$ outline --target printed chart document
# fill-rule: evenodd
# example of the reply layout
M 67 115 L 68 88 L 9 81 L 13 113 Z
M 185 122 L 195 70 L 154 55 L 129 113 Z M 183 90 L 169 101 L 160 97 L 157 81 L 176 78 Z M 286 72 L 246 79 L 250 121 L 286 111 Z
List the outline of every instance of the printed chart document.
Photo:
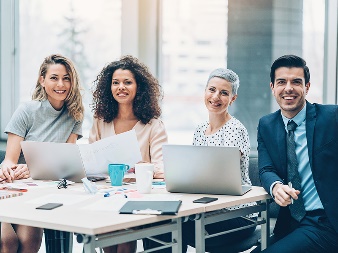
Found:
M 108 165 L 112 163 L 121 163 L 129 165 L 130 168 L 134 167 L 134 165 L 142 160 L 140 149 L 135 130 L 131 130 L 126 132 L 106 138 L 100 140 L 90 144 L 78 144 L 83 164 L 87 175 L 108 174 Z

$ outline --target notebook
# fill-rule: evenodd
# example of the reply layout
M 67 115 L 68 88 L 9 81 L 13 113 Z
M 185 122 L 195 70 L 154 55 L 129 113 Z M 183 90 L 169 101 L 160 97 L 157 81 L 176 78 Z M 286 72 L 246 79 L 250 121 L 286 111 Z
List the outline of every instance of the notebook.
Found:
M 206 146 L 178 145 L 166 144 L 162 146 L 165 179 L 167 191 L 171 192 L 188 193 L 216 194 L 235 195 L 242 195 L 251 189 L 250 185 L 241 185 L 240 155 L 239 147 L 222 147 Z
M 27 165 L 29 169 L 31 178 L 39 180 L 58 180 L 63 178 L 75 182 L 81 182 L 82 178 L 86 177 L 86 175 L 79 150 L 77 145 L 69 143 L 38 142 L 30 141 L 22 141 L 21 146 Z
M 146 214 L 163 215 L 175 215 L 177 214 L 182 202 L 181 200 L 176 200 L 174 201 L 130 201 L 126 202 L 119 212 L 121 214 L 143 214 L 148 215 Z

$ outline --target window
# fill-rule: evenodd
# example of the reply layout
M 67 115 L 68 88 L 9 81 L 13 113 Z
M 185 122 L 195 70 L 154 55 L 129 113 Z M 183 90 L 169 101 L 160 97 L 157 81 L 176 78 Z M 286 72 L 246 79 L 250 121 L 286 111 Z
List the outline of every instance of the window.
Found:
M 109 62 L 119 57 L 121 53 L 121 0 L 100 0 L 96 1 L 86 0 L 64 0 L 61 5 L 59 1 L 49 0 L 32 0 L 28 1 L 20 1 L 20 24 L 19 28 L 20 32 L 20 101 L 29 101 L 37 81 L 39 68 L 44 58 L 53 53 L 59 53 L 69 58 L 74 62 L 79 73 L 82 85 L 85 90 L 84 98 L 85 112 L 85 118 L 83 126 L 83 136 L 88 137 L 90 127 L 91 129 L 92 113 L 89 105 L 91 102 L 91 97 L 90 89 L 94 80 L 101 69 Z
M 166 45 L 162 47 L 161 58 L 165 60 L 165 65 L 161 66 L 162 85 L 164 89 L 163 116 L 164 122 L 168 131 L 169 138 L 169 142 L 191 144 L 192 142 L 194 129 L 198 124 L 207 119 L 207 113 L 204 107 L 203 96 L 204 88 L 210 71 L 221 66 L 226 68 L 226 57 L 227 11 L 227 3 L 223 0 L 213 0 L 209 1 L 199 0 L 164 0 L 162 8 L 162 35 L 159 42 Z M 182 55 L 187 56 L 182 60 Z
M 61 3 L 51 0 L 31 0 L 27 1 L 0 1 L 0 39 L 1 113 L 1 129 L 3 130 L 19 101 L 29 101 L 37 79 L 38 69 L 44 57 L 52 53 L 62 53 L 74 61 L 81 75 L 82 83 L 86 90 L 84 101 L 86 108 L 86 118 L 84 124 L 84 136 L 88 136 L 91 125 L 92 114 L 89 107 L 91 96 L 89 89 L 98 73 L 106 63 L 118 58 L 128 50 L 147 64 L 151 62 L 151 69 L 159 70 L 160 82 L 164 88 L 163 119 L 167 128 L 170 142 L 191 144 L 193 132 L 197 125 L 209 118 L 203 102 L 204 89 L 210 72 L 215 68 L 224 67 L 234 70 L 240 77 L 239 97 L 230 109 L 230 113 L 241 121 L 248 129 L 253 149 L 256 148 L 256 130 L 259 117 L 278 109 L 269 89 L 269 71 L 272 61 L 282 54 L 294 53 L 302 56 L 307 62 L 311 72 L 311 88 L 307 98 L 311 102 L 335 102 L 337 95 L 333 95 L 327 101 L 327 94 L 336 93 L 336 68 L 337 60 L 334 52 L 338 48 L 334 34 L 337 29 L 336 16 L 332 15 L 336 2 L 332 0 L 308 0 L 304 1 L 282 0 L 260 0 L 254 4 L 249 0 L 240 1 L 234 0 L 173 0 L 141 1 L 138 5 L 126 6 L 133 1 L 109 0 L 65 0 Z M 149 19 L 150 7 L 162 3 L 159 19 Z M 324 48 L 325 9 L 331 16 L 327 17 L 330 48 L 327 41 Z M 160 31 L 159 40 L 142 36 L 148 29 L 148 23 L 152 34 Z M 330 69 L 330 73 L 324 73 L 324 50 L 329 50 L 327 56 L 325 70 Z M 161 51 L 157 53 L 157 41 Z M 161 27 L 152 24 L 157 21 Z M 139 26 L 147 26 L 144 31 Z M 151 22 L 142 22 L 146 18 Z
M 257 127 L 259 118 L 279 108 L 269 88 L 270 79 L 269 74 L 272 61 L 284 54 L 295 54 L 301 56 L 306 60 L 311 72 L 311 88 L 307 98 L 311 102 L 323 102 L 324 31 L 325 0 L 318 0 L 295 1 L 289 0 L 261 0 L 256 4 L 249 0 L 245 1 L 229 0 L 184 0 L 163 0 L 162 13 L 162 32 L 161 43 L 166 44 L 162 49 L 161 56 L 166 62 L 161 67 L 164 91 L 163 116 L 169 135 L 169 141 L 184 144 L 191 144 L 194 130 L 198 124 L 208 120 L 208 114 L 203 101 L 204 90 L 209 74 L 213 69 L 221 67 L 232 69 L 239 75 L 240 83 L 237 100 L 229 109 L 230 114 L 240 120 L 248 128 L 252 150 L 257 148 L 256 135 Z M 177 57 L 183 54 L 188 56 L 183 60 Z M 186 73 L 180 71 L 184 66 Z

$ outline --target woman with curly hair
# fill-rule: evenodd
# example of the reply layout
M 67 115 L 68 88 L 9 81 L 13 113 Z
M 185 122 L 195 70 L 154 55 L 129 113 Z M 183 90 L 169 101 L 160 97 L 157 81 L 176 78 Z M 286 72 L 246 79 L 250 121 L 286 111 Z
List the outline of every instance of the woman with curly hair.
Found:
M 131 56 L 123 56 L 119 60 L 112 62 L 104 67 L 94 82 L 93 102 L 94 120 L 89 139 L 90 143 L 107 137 L 125 132 L 134 129 L 136 133 L 139 144 L 143 162 L 148 162 L 154 164 L 154 178 L 163 178 L 162 145 L 167 142 L 167 136 L 164 125 L 159 118 L 161 114 L 160 99 L 162 98 L 161 89 L 157 79 L 152 75 L 147 67 L 136 58 Z M 103 249 L 106 252 L 136 252 L 136 242 L 130 242 Z
M 45 58 L 40 68 L 36 85 L 31 101 L 23 103 L 17 108 L 5 129 L 5 131 L 8 135 L 7 145 L 5 158 L 1 165 L 0 174 L 0 181 L 12 182 L 14 180 L 27 178 L 30 176 L 29 169 L 26 164 L 17 164 L 20 163 L 25 163 L 21 149 L 20 142 L 24 140 L 35 141 L 67 143 L 75 143 L 77 139 L 82 137 L 82 124 L 84 109 L 82 102 L 82 98 L 78 75 L 72 62 L 64 56 L 54 54 Z M 38 252 L 41 244 L 42 234 L 42 229 L 20 225 L 3 223 L 1 227 L 1 248 L 0 252 Z

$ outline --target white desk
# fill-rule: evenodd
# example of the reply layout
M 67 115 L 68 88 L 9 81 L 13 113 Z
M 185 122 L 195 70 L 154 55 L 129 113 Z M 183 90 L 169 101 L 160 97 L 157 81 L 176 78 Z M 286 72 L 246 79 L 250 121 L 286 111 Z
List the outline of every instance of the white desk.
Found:
M 271 198 L 262 187 L 253 186 L 252 190 L 242 196 L 218 195 L 211 195 L 214 197 L 218 197 L 217 201 L 206 204 L 195 204 L 199 206 L 204 205 L 204 212 L 195 217 L 195 231 L 196 253 L 205 253 L 205 239 L 223 234 L 229 233 L 240 229 L 226 231 L 213 235 L 204 236 L 205 226 L 209 224 L 234 218 L 257 212 L 261 212 L 261 217 L 259 221 L 253 223 L 251 226 L 261 225 L 261 248 L 262 250 L 266 248 L 268 243 L 268 239 L 270 235 L 270 225 L 268 213 L 269 206 L 268 202 Z M 252 206 L 230 211 L 206 215 L 207 212 L 214 211 L 233 206 L 257 201 L 257 206 Z M 198 198 L 198 195 L 193 195 L 189 194 L 190 202 L 195 198 Z M 241 229 L 248 228 L 249 226 L 241 228 Z M 185 197 L 184 201 L 189 201 Z
M 169 232 L 173 232 L 173 244 L 162 246 L 161 248 L 173 246 L 173 252 L 182 252 L 181 232 L 182 218 L 194 215 L 201 218 L 196 220 L 197 231 L 204 231 L 204 225 L 214 220 L 205 217 L 205 212 L 253 201 L 265 201 L 271 197 L 261 187 L 255 187 L 248 193 L 243 196 L 222 196 L 218 195 L 219 200 L 205 205 L 192 203 L 193 200 L 201 196 L 196 194 L 181 194 L 182 205 L 177 216 L 135 215 L 122 215 L 115 211 L 110 211 L 90 210 L 82 207 L 87 205 L 103 198 L 102 195 L 93 195 L 91 198 L 73 205 L 65 205 L 52 210 L 38 210 L 35 208 L 41 204 L 32 203 L 31 201 L 38 198 L 42 195 L 55 194 L 76 194 L 80 196 L 86 195 L 86 193 L 76 190 L 76 186 L 82 188 L 82 184 L 74 186 L 70 186 L 66 189 L 48 188 L 30 189 L 22 196 L 0 200 L 0 222 L 5 222 L 51 229 L 77 233 L 77 238 L 78 242 L 83 243 L 85 252 L 92 253 L 96 247 L 104 247 Z M 245 213 L 256 212 L 257 210 L 248 209 L 240 213 L 230 212 L 223 215 L 217 218 L 222 220 L 234 217 L 241 216 Z M 197 239 L 196 252 L 204 252 L 204 234 L 196 232 Z M 139 228 L 143 225 L 150 224 L 165 220 L 171 220 L 170 223 L 154 226 L 147 228 Z M 162 194 L 167 191 L 158 189 L 152 192 Z M 260 210 L 266 210 L 267 205 L 263 204 Z M 266 232 L 262 237 L 265 242 L 264 236 L 269 235 Z

